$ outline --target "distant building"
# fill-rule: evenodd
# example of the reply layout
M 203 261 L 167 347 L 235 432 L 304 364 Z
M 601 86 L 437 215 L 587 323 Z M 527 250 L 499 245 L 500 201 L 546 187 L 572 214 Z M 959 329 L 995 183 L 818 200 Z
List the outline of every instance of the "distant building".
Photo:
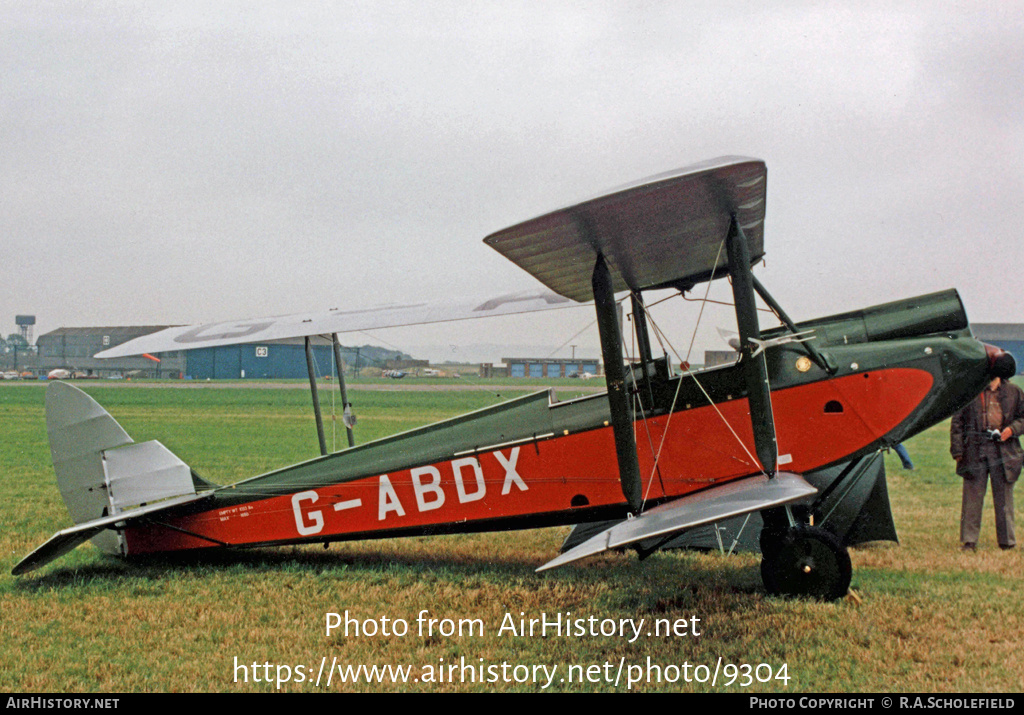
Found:
M 580 358 L 576 359 L 534 358 L 513 358 L 507 357 L 502 359 L 507 367 L 508 376 L 515 378 L 529 377 L 534 378 L 557 377 L 573 377 L 588 373 L 592 375 L 602 375 L 600 360 Z
M 296 340 L 271 343 L 234 345 L 161 353 L 155 356 L 156 360 L 145 357 L 99 359 L 92 357 L 97 353 L 128 341 L 163 329 L 169 326 L 133 326 L 129 327 L 101 327 L 61 328 L 41 336 L 37 340 L 38 355 L 25 355 L 20 363 L 41 377 L 54 369 L 62 368 L 90 377 L 135 376 L 155 378 L 212 379 L 283 379 L 308 377 L 304 340 Z M 381 364 L 386 360 L 407 357 L 396 351 L 370 346 L 342 347 L 341 352 L 347 367 Z M 315 372 L 320 376 L 331 375 L 336 371 L 333 349 L 330 345 L 312 345 Z
M 266 343 L 255 343 L 193 349 L 185 352 L 186 360 L 183 377 L 196 380 L 219 379 L 293 379 L 308 378 L 308 369 L 305 350 L 305 340 L 293 339 Z M 358 347 L 341 346 L 340 350 L 345 371 L 349 371 L 368 366 L 377 366 L 392 360 L 400 360 L 408 357 L 397 351 L 365 345 Z M 315 373 L 322 377 L 336 374 L 335 358 L 332 345 L 312 344 L 311 349 Z
M 404 359 L 387 359 L 384 364 L 384 369 L 389 370 L 404 371 L 430 368 L 430 360 Z
M 99 327 L 61 328 L 39 336 L 36 343 L 37 353 L 26 364 L 26 369 L 36 372 L 40 376 L 45 376 L 50 370 L 62 368 L 95 377 L 125 376 L 131 373 L 149 377 L 181 377 L 185 368 L 185 358 L 182 352 L 164 353 L 159 356 L 159 362 L 145 357 L 135 357 L 108 359 L 97 359 L 92 357 L 97 353 L 128 341 L 163 329 L 168 326 L 136 326 L 132 327 Z
M 289 379 L 308 378 L 304 340 L 286 343 L 244 344 L 192 349 L 186 353 L 185 376 L 189 379 L 201 380 L 216 379 Z M 311 349 L 315 371 L 320 376 L 334 374 L 334 351 L 330 345 L 312 345 Z
M 975 337 L 982 342 L 994 345 L 1011 353 L 1015 357 L 1019 374 L 1024 374 L 1024 324 L 1002 323 L 971 323 L 971 330 Z
M 478 371 L 478 376 L 482 378 L 499 378 L 508 377 L 508 367 L 501 365 L 496 366 L 492 363 L 480 363 Z

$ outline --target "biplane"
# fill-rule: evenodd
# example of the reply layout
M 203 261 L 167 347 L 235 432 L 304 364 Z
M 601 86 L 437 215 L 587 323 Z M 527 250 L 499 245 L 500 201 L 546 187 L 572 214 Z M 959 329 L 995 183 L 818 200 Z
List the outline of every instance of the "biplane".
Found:
M 993 376 L 1014 374 L 1013 356 L 973 339 L 960 297 L 952 290 L 795 324 L 752 272 L 763 256 L 767 167 L 757 159 L 726 157 L 651 178 L 492 234 L 485 242 L 538 279 L 546 291 L 506 296 L 436 316 L 428 304 L 170 328 L 103 351 L 99 358 L 305 337 L 330 335 L 342 377 L 338 332 L 383 326 L 548 309 L 593 303 L 607 378 L 607 391 L 559 402 L 552 391 L 541 391 L 468 414 L 357 446 L 347 417 L 349 448 L 327 453 L 311 367 L 310 372 L 322 456 L 226 486 L 211 484 L 157 441 L 136 444 L 100 405 L 70 384 L 52 384 L 46 395 L 46 418 L 56 479 L 75 526 L 62 530 L 16 565 L 15 575 L 36 569 L 90 539 L 105 552 L 132 556 L 214 548 L 237 548 L 605 522 L 538 570 L 560 566 L 607 550 L 633 548 L 643 555 L 693 529 L 746 513 L 759 515 L 762 581 L 770 593 L 836 600 L 846 594 L 852 574 L 848 548 L 821 523 L 821 491 L 803 475 L 848 464 L 898 443 L 949 416 L 976 396 Z M 739 333 L 738 361 L 697 372 L 653 352 L 645 295 L 667 289 L 687 293 L 698 285 L 724 279 L 730 281 Z M 629 307 L 639 358 L 626 364 L 619 304 Z M 778 318 L 778 326 L 761 329 L 757 298 Z M 350 417 L 344 379 L 338 385 Z

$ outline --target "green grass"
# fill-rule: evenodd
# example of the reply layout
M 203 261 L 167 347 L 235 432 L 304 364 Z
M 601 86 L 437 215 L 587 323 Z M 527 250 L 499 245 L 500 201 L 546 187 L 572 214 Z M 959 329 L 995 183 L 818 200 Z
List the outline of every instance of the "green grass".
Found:
M 742 686 L 719 683 L 639 683 L 637 690 L 746 692 L 1019 691 L 1023 680 L 1022 554 L 998 551 L 989 508 L 978 554 L 961 554 L 957 547 L 960 484 L 948 455 L 948 425 L 939 425 L 907 443 L 918 470 L 904 473 L 895 457 L 887 457 L 889 489 L 901 545 L 873 545 L 853 550 L 855 598 L 828 604 L 765 597 L 755 556 L 664 552 L 639 563 L 632 554 L 610 554 L 537 576 L 532 569 L 555 554 L 566 529 L 358 542 L 322 547 L 281 548 L 142 561 L 115 560 L 86 545 L 27 577 L 11 577 L 8 571 L 21 557 L 70 522 L 54 484 L 45 432 L 42 385 L 0 386 L 0 515 L 4 575 L 0 576 L 0 691 L 185 691 L 249 692 L 276 690 L 274 684 L 252 682 L 252 663 L 309 668 L 313 679 L 322 657 L 346 665 L 411 665 L 419 668 L 467 661 L 470 665 L 558 665 L 553 691 L 624 691 L 626 684 L 561 682 L 569 665 L 600 666 L 662 666 L 662 678 L 696 673 L 693 666 L 722 664 L 786 666 L 788 680 Z M 318 451 L 307 391 L 285 387 L 174 389 L 96 383 L 84 386 L 138 440 L 159 439 L 207 478 L 222 484 L 316 455 Z M 437 391 L 355 391 L 360 442 L 494 403 L 505 397 L 498 389 Z M 497 634 L 505 615 L 536 617 L 570 612 L 573 618 L 699 619 L 701 635 L 665 638 L 539 637 Z M 532 678 L 522 683 L 428 683 L 312 686 L 308 681 L 281 686 L 288 691 L 539 691 Z M 405 619 L 412 629 L 407 636 L 325 636 L 325 614 L 347 612 L 358 620 Z M 485 634 L 449 637 L 416 633 L 416 617 L 424 609 L 435 619 L 481 619 Z M 235 659 L 249 668 L 249 682 L 235 682 Z

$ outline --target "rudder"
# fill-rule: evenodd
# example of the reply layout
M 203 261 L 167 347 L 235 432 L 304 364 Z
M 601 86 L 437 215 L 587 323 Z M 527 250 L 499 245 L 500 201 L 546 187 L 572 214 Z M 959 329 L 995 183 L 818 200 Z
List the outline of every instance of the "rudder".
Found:
M 196 495 L 191 468 L 157 441 L 136 444 L 110 414 L 91 397 L 77 388 L 62 382 L 55 382 L 48 387 L 46 398 L 46 419 L 52 459 L 59 490 L 75 525 L 130 511 L 135 507 L 176 497 Z M 107 553 L 122 554 L 124 550 L 117 530 L 107 528 L 92 537 L 93 544 Z

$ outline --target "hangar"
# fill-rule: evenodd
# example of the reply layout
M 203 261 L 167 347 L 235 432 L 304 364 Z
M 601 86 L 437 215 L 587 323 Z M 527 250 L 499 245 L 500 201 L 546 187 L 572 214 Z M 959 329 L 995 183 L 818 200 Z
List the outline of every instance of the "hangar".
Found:
M 264 379 L 269 378 L 288 379 L 308 378 L 304 342 L 293 342 L 284 343 L 246 344 L 194 349 L 187 352 L 186 376 L 192 379 Z M 332 374 L 334 366 L 333 348 L 329 345 L 311 345 L 314 364 L 319 374 Z M 343 358 L 350 364 L 354 364 L 355 350 L 342 347 Z
M 132 327 L 65 327 L 40 335 L 36 340 L 37 354 L 30 360 L 26 361 L 26 367 L 42 376 L 51 370 L 63 368 L 94 377 L 124 376 L 131 373 L 149 377 L 181 377 L 185 368 L 185 358 L 182 352 L 162 354 L 159 361 L 143 357 L 136 357 L 113 360 L 100 360 L 92 357 L 96 353 L 138 337 L 163 329 L 168 326 L 136 326 Z
M 551 358 L 518 358 L 506 357 L 501 359 L 507 367 L 509 377 L 529 377 L 533 378 L 548 377 L 575 377 L 587 373 L 594 375 L 604 374 L 600 371 L 601 363 L 596 359 L 574 358 L 563 359 Z
M 37 337 L 38 354 L 26 360 L 26 368 L 43 377 L 52 369 L 64 368 L 88 377 L 125 377 L 131 375 L 153 378 L 208 379 L 275 379 L 308 378 L 304 341 L 285 341 L 272 343 L 236 345 L 162 353 L 158 356 L 97 359 L 92 356 L 99 352 L 138 337 L 162 330 L 170 326 L 130 326 L 126 327 L 89 327 L 61 328 Z M 343 359 L 351 366 L 383 365 L 384 360 L 409 357 L 397 351 L 371 346 L 341 347 Z M 312 349 L 314 364 L 320 375 L 331 375 L 334 369 L 333 351 L 329 344 L 314 345 Z

